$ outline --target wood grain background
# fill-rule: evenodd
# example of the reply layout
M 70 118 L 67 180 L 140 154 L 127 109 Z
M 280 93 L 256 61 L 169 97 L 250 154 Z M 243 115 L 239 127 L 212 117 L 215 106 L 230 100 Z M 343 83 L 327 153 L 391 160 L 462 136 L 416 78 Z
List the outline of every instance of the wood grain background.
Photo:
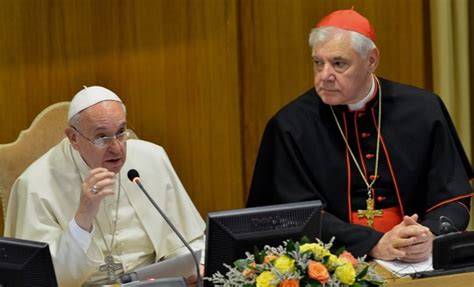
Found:
M 377 75 L 431 90 L 431 78 L 428 0 L 333 0 L 137 0 L 0 0 L 0 143 L 13 142 L 21 130 L 26 129 L 37 114 L 51 103 L 68 100 L 84 85 L 102 85 L 116 92 L 127 104 L 129 124 L 141 138 L 161 145 L 166 149 L 177 172 L 203 217 L 210 211 L 239 208 L 244 206 L 260 139 L 266 122 L 279 108 L 312 86 L 312 64 L 307 39 L 310 30 L 321 17 L 336 9 L 349 9 L 353 5 L 373 22 L 382 59 Z

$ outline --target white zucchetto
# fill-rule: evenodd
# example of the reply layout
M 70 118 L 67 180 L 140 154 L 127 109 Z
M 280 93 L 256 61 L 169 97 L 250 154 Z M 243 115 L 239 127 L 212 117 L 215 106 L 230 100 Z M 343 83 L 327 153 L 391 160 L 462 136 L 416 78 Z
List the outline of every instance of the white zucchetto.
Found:
M 75 115 L 83 110 L 88 108 L 100 102 L 105 101 L 116 101 L 122 103 L 121 99 L 113 92 L 110 90 L 100 86 L 92 86 L 90 87 L 85 87 L 75 95 L 70 104 L 68 114 L 68 121 Z

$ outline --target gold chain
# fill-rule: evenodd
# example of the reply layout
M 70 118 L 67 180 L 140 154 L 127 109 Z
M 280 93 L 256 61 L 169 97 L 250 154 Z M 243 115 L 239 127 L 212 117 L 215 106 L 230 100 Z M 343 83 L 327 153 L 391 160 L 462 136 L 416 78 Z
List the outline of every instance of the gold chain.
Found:
M 97 225 L 104 243 L 106 247 L 108 254 L 112 256 L 113 245 L 114 243 L 116 230 L 118 218 L 118 214 L 119 204 L 121 192 L 121 175 L 119 171 L 119 175 L 118 184 L 119 184 L 118 189 L 118 194 L 116 204 L 115 214 L 115 218 L 113 220 L 114 225 L 110 247 L 107 244 L 104 234 L 98 221 L 96 217 L 94 217 L 94 219 Z
M 339 122 L 336 116 L 332 106 L 330 106 L 331 111 L 341 135 L 359 172 L 367 187 L 368 197 L 370 199 L 372 198 L 371 189 L 375 182 L 378 176 L 378 169 L 380 149 L 381 126 L 382 98 L 382 93 L 379 81 L 376 77 L 374 77 L 378 86 L 379 105 L 378 110 L 378 120 L 377 135 L 376 154 L 375 165 L 374 176 L 373 180 L 369 183 L 362 170 L 353 152 L 352 151 L 347 139 L 346 138 Z

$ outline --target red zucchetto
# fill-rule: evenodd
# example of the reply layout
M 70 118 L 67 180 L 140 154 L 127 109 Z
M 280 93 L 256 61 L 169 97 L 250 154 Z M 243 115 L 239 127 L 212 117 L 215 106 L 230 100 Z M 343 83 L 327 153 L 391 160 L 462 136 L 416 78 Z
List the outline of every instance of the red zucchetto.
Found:
M 338 28 L 352 31 L 357 32 L 367 37 L 375 42 L 376 37 L 375 32 L 373 28 L 368 19 L 363 16 L 357 12 L 353 9 L 348 10 L 337 10 L 326 16 L 316 25 L 316 28 L 327 27 L 334 27 Z

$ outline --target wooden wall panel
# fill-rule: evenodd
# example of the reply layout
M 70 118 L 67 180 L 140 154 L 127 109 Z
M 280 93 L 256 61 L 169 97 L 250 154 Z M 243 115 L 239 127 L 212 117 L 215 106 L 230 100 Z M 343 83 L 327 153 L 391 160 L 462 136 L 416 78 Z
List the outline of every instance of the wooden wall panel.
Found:
M 469 12 L 468 12 L 471 17 L 469 17 L 469 34 L 470 58 L 470 81 L 471 87 L 470 85 L 471 91 L 470 95 L 471 97 L 471 106 L 470 111 L 474 111 L 474 20 L 472 16 L 474 15 L 474 2 L 470 1 L 469 4 Z M 474 163 L 474 140 L 471 140 L 471 164 Z M 474 123 L 474 112 L 471 113 L 470 123 Z M 474 124 L 471 125 L 471 136 L 474 137 Z M 471 214 L 473 218 L 471 227 L 472 225 L 474 228 L 474 213 Z M 472 181 L 472 185 L 474 185 L 474 181 Z M 474 203 L 474 198 L 472 202 Z M 474 206 L 473 204 L 470 206 Z
M 211 0 L 207 1 L 189 0 L 136 0 L 130 1 L 108 0 L 37 0 L 2 0 L 0 6 L 0 143 L 13 142 L 21 130 L 26 129 L 37 114 L 47 106 L 55 102 L 69 100 L 84 85 L 102 85 L 116 92 L 124 101 L 128 108 L 130 125 L 140 137 L 161 145 L 166 149 L 177 172 L 202 215 L 211 210 L 236 208 L 243 205 L 240 131 L 237 8 L 236 0 Z
M 429 52 L 429 33 L 425 32 L 429 19 L 425 12 L 427 1 L 419 0 L 363 0 L 357 1 L 341 0 L 325 1 L 303 0 L 298 1 L 288 0 L 244 0 L 240 2 L 241 7 L 242 31 L 241 39 L 243 104 L 242 112 L 243 118 L 243 137 L 245 158 L 244 167 L 245 190 L 248 190 L 250 184 L 259 143 L 266 122 L 276 111 L 311 87 L 313 82 L 312 62 L 308 40 L 309 32 L 322 17 L 337 9 L 349 9 L 354 5 L 357 11 L 369 18 L 376 31 L 378 48 L 381 52 L 381 62 L 376 74 L 380 76 L 425 88 L 431 88 L 431 77 L 427 60 L 430 56 Z
M 1 0 L 0 6 L 0 143 L 12 142 L 21 130 L 27 128 L 34 117 L 49 104 L 70 99 L 82 85 L 101 84 L 117 92 L 127 104 L 130 124 L 140 137 L 164 146 L 185 186 L 203 216 L 209 211 L 243 207 L 253 169 L 256 154 L 265 123 L 277 110 L 312 86 L 312 64 L 307 39 L 310 30 L 321 17 L 336 9 L 347 9 L 353 5 L 375 25 L 382 59 L 378 72 L 380 76 L 426 88 L 431 88 L 429 44 L 427 0 L 203 0 Z
M 474 51 L 474 19 L 471 17 L 469 17 L 469 39 L 470 53 L 471 51 L 470 58 L 470 85 L 471 83 L 470 90 L 471 88 L 470 96 L 471 100 L 470 103 L 471 105 L 469 110 L 474 111 Z M 471 200 L 471 218 L 469 227 L 471 231 L 474 230 L 474 214 L 473 210 L 474 204 L 474 197 Z M 474 4 L 471 0 L 468 5 L 469 5 L 468 12 L 470 16 L 474 15 Z M 471 166 L 474 162 L 474 140 L 471 140 Z M 474 113 L 471 111 L 470 118 L 470 122 L 474 124 Z M 471 123 L 471 137 L 474 137 L 474 125 Z M 474 180 L 471 179 L 471 185 L 474 192 Z

